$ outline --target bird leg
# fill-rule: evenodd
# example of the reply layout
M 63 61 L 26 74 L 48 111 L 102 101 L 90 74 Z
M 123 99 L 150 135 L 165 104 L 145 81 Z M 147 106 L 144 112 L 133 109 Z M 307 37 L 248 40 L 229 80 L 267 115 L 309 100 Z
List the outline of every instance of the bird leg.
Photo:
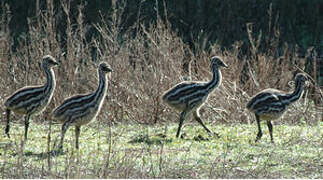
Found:
M 271 121 L 267 121 L 267 124 L 269 131 L 271 139 L 271 143 L 274 143 L 273 136 L 273 127 Z
M 199 112 L 197 109 L 196 112 L 195 110 L 193 114 L 195 119 L 200 125 L 202 125 L 203 128 L 207 131 L 209 135 L 214 136 L 212 135 L 220 136 L 216 133 L 213 133 L 205 126 L 200 117 Z
M 7 109 L 6 112 L 7 117 L 7 121 L 6 125 L 5 132 L 8 138 L 10 138 L 9 132 L 10 128 L 10 123 L 9 125 L 10 119 L 10 114 L 11 110 L 9 109 Z
M 177 138 L 178 138 L 181 130 L 182 124 L 183 126 L 183 121 L 184 121 L 186 117 L 188 112 L 188 108 L 186 109 L 182 112 L 180 116 L 180 120 L 177 132 L 176 137 Z
M 76 142 L 75 146 L 76 144 L 76 149 L 79 149 L 79 142 L 80 128 L 82 127 L 78 126 L 75 126 L 75 132 Z
M 60 143 L 58 148 L 61 149 L 63 148 L 63 143 L 65 134 L 70 125 L 71 124 L 70 119 L 69 120 L 65 122 L 62 126 L 61 138 Z
M 30 114 L 27 114 L 25 118 L 25 128 L 24 141 L 28 140 L 27 139 L 29 124 Z
M 262 135 L 262 132 L 260 124 L 260 118 L 258 114 L 255 114 L 258 128 L 258 132 L 255 142 L 256 142 L 261 139 Z

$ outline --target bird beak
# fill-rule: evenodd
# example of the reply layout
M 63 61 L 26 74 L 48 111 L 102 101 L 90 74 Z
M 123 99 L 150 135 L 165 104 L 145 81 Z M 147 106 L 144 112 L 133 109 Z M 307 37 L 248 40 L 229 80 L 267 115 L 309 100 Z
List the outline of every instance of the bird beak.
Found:
M 305 87 L 309 87 L 313 84 L 308 80 L 306 81 L 305 82 Z

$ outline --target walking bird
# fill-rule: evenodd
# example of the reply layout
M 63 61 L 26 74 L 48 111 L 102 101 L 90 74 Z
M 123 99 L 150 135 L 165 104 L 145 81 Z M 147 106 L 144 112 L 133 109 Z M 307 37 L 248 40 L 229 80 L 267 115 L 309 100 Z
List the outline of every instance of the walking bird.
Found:
M 274 142 L 273 137 L 273 128 L 271 120 L 275 120 L 280 118 L 284 113 L 287 109 L 290 104 L 296 101 L 300 98 L 302 94 L 304 89 L 304 85 L 307 79 L 305 74 L 299 73 L 295 76 L 295 90 L 291 93 L 287 93 L 274 89 L 269 88 L 264 90 L 253 96 L 246 106 L 248 110 L 255 114 L 256 119 L 258 128 L 258 132 L 256 142 L 262 138 L 262 132 L 260 124 L 260 120 L 266 120 L 270 135 L 272 144 Z
M 4 104 L 6 108 L 7 120 L 5 132 L 10 139 L 9 131 L 10 129 L 10 112 L 12 111 L 16 113 L 25 115 L 25 130 L 24 139 L 26 142 L 28 133 L 29 121 L 30 117 L 35 114 L 42 112 L 51 100 L 56 85 L 54 72 L 52 68 L 58 64 L 54 58 L 49 55 L 43 56 L 42 67 L 46 75 L 47 81 L 44 86 L 29 86 L 22 88 L 18 90 L 12 95 L 8 97 Z
M 79 147 L 79 137 L 81 126 L 87 124 L 93 120 L 98 114 L 101 108 L 106 95 L 106 91 L 108 86 L 107 77 L 106 78 L 107 73 L 112 72 L 111 68 L 104 62 L 99 65 L 98 70 L 98 75 L 99 79 L 98 86 L 97 90 L 92 93 L 84 95 L 77 95 L 64 100 L 64 102 L 52 112 L 53 119 L 63 123 L 62 127 L 60 144 L 59 145 L 59 149 L 63 149 L 63 143 L 65 134 L 70 125 L 74 125 L 75 127 L 76 145 L 77 150 Z
M 214 90 L 218 86 L 221 84 L 222 77 L 220 69 L 222 67 L 228 67 L 222 60 L 219 56 L 215 56 L 211 58 L 211 65 L 210 65 L 213 75 L 212 79 L 208 82 L 186 81 L 180 83 L 176 85 L 170 89 L 166 91 L 162 97 L 163 101 L 171 107 L 181 112 L 178 129 L 176 136 L 178 138 L 180 134 L 181 129 L 183 122 L 192 111 L 194 116 L 194 118 L 210 135 L 214 135 L 203 123 L 200 117 L 199 112 L 200 107 L 206 102 L 209 96 Z

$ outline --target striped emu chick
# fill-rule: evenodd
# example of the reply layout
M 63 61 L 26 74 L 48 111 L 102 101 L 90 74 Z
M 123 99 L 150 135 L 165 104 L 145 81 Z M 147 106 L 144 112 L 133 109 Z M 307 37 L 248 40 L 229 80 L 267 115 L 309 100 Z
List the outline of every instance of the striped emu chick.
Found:
M 70 125 L 75 125 L 76 147 L 78 150 L 79 146 L 79 137 L 81 126 L 87 124 L 94 119 L 98 114 L 101 108 L 106 95 L 106 91 L 108 86 L 106 74 L 112 71 L 107 64 L 103 62 L 99 65 L 98 70 L 99 84 L 97 90 L 92 93 L 84 95 L 78 95 L 71 97 L 67 99 L 58 107 L 53 111 L 52 115 L 53 119 L 63 123 L 62 127 L 60 144 L 59 145 L 59 149 L 63 149 L 63 143 L 65 134 Z
M 215 88 L 221 84 L 222 77 L 220 69 L 222 67 L 227 67 L 227 65 L 222 61 L 220 57 L 215 56 L 211 58 L 211 65 L 210 65 L 213 75 L 212 79 L 208 82 L 203 82 L 185 81 L 178 84 L 173 87 L 164 93 L 162 97 L 163 101 L 171 107 L 181 112 L 179 124 L 176 136 L 178 138 L 180 134 L 181 129 L 183 122 L 188 116 L 193 111 L 194 118 L 211 136 L 214 135 L 203 123 L 200 117 L 199 112 L 200 107 L 206 102 L 210 93 L 214 91 Z
M 30 86 L 22 88 L 18 90 L 12 95 L 8 97 L 4 104 L 6 107 L 7 118 L 7 122 L 5 132 L 10 139 L 9 131 L 10 129 L 10 112 L 12 111 L 16 113 L 25 115 L 25 130 L 24 139 L 26 142 L 28 132 L 29 122 L 30 116 L 34 115 L 43 111 L 48 104 L 51 100 L 56 85 L 54 72 L 52 68 L 58 64 L 54 58 L 49 55 L 43 57 L 42 67 L 46 75 L 47 81 L 44 86 Z
M 247 109 L 251 112 L 255 114 L 256 119 L 258 128 L 258 132 L 256 142 L 262 138 L 262 132 L 260 124 L 260 120 L 266 120 L 270 135 L 272 144 L 274 143 L 273 136 L 273 128 L 271 120 L 275 120 L 280 118 L 284 113 L 287 109 L 290 104 L 298 100 L 301 96 L 303 92 L 304 86 L 307 79 L 304 74 L 298 73 L 295 78 L 295 90 L 291 93 L 287 93 L 274 89 L 266 89 L 260 92 L 251 98 L 247 105 Z

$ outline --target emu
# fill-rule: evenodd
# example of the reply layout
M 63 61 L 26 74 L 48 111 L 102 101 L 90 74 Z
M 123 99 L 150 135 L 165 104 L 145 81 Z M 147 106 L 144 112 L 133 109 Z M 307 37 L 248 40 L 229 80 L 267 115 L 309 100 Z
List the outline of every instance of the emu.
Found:
M 249 111 L 255 114 L 256 119 L 258 128 L 258 133 L 255 142 L 261 139 L 262 135 L 263 135 L 260 124 L 260 120 L 266 120 L 270 135 L 271 141 L 274 144 L 273 133 L 273 127 L 271 121 L 278 119 L 285 113 L 289 105 L 295 102 L 303 95 L 304 85 L 307 79 L 305 74 L 299 73 L 295 77 L 295 89 L 292 93 L 288 93 L 280 91 L 276 89 L 266 89 L 253 96 L 246 106 Z
M 30 86 L 24 87 L 18 90 L 12 95 L 8 97 L 4 104 L 6 108 L 7 120 L 5 132 L 10 139 L 10 133 L 9 135 L 10 127 L 10 115 L 11 111 L 16 113 L 25 115 L 25 128 L 24 141 L 26 141 L 28 133 L 29 121 L 30 117 L 43 111 L 49 103 L 51 101 L 56 84 L 55 80 L 55 76 L 54 72 L 52 68 L 58 64 L 54 58 L 49 55 L 43 57 L 42 67 L 46 75 L 47 81 L 43 86 Z
M 106 95 L 108 85 L 107 78 L 107 73 L 112 72 L 112 69 L 104 62 L 99 65 L 98 70 L 98 75 L 99 79 L 98 86 L 97 90 L 89 94 L 83 95 L 76 95 L 72 97 L 68 98 L 59 106 L 52 112 L 53 119 L 63 123 L 61 132 L 61 136 L 60 143 L 58 148 L 61 149 L 63 148 L 63 143 L 65 134 L 67 130 L 71 125 L 75 125 L 75 132 L 76 140 L 75 145 L 78 150 L 79 146 L 79 137 L 81 129 L 81 126 L 87 124 L 93 120 L 99 113 Z
M 222 79 L 222 75 L 220 69 L 222 67 L 228 67 L 222 60 L 219 56 L 215 56 L 210 59 L 211 63 L 210 67 L 212 71 L 213 75 L 212 79 L 208 82 L 186 81 L 180 83 L 171 88 L 164 93 L 161 99 L 172 108 L 176 110 L 181 112 L 178 129 L 176 135 L 177 139 L 179 137 L 182 125 L 183 125 L 183 121 L 187 118 L 189 114 L 193 113 L 195 120 L 207 131 L 210 136 L 214 135 L 203 123 L 201 119 L 199 114 L 199 110 L 207 100 L 209 96 L 215 89 L 217 87 L 221 84 Z

